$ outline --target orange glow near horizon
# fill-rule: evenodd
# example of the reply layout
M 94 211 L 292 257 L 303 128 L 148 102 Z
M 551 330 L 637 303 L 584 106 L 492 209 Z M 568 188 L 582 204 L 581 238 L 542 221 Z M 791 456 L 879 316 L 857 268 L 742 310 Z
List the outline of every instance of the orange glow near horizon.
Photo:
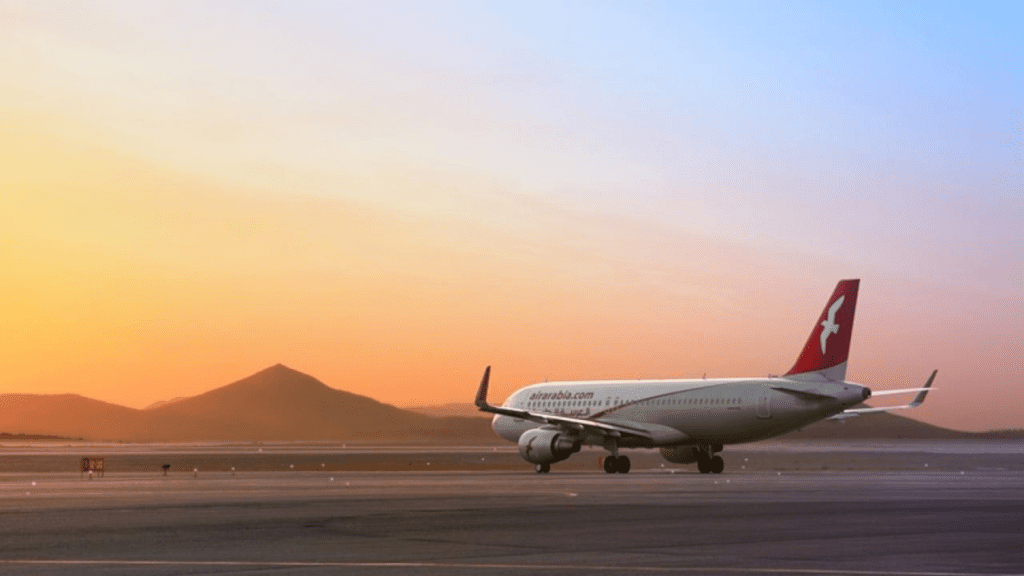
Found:
M 344 366 L 355 359 L 366 368 L 327 371 L 362 392 L 389 401 L 417 400 L 392 379 L 392 374 L 438 372 L 438 366 L 476 347 L 481 361 L 488 355 L 486 341 L 545 343 L 535 335 L 556 328 L 567 311 L 585 321 L 583 307 L 556 268 L 516 238 L 483 239 L 472 247 L 460 248 L 467 231 L 451 231 L 369 207 L 312 198 L 246 197 L 201 179 L 187 178 L 108 151 L 94 141 L 62 139 L 28 125 L 14 131 L 9 123 L 4 139 L 5 175 L 5 211 L 22 216 L 14 226 L 4 304 L 8 327 L 3 344 L 14 360 L 6 372 L 13 391 L 48 392 L 77 391 L 126 405 L 141 406 L 164 397 L 195 394 L 278 361 L 312 365 L 314 375 L 331 380 L 316 368 L 326 359 Z M 517 242 L 526 274 L 499 264 L 488 256 L 501 242 Z M 506 308 L 517 295 L 528 298 L 531 315 Z M 527 283 L 546 290 L 527 296 Z M 459 342 L 460 352 L 449 348 L 447 342 Z M 566 335 L 576 326 L 560 327 Z

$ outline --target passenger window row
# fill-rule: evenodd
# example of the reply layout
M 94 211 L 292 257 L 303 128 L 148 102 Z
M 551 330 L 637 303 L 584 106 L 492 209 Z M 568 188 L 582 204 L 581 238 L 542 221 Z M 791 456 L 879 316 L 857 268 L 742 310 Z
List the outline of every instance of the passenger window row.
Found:
M 666 398 L 641 401 L 639 404 L 646 405 L 657 405 L 662 406 L 685 405 L 691 406 L 702 405 L 741 405 L 741 398 Z M 563 401 L 527 402 L 527 409 L 533 409 L 575 407 L 598 407 L 603 403 L 599 400 L 590 400 L 586 401 Z M 615 406 L 626 403 L 616 399 Z M 613 404 L 610 400 L 605 405 Z

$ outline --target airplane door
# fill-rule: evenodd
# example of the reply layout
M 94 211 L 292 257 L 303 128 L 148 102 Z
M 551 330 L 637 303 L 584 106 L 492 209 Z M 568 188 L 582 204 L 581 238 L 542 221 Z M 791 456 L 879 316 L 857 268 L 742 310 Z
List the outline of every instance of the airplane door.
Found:
M 761 419 L 767 419 L 771 418 L 770 402 L 770 398 L 766 390 L 757 400 L 756 411 L 757 417 Z

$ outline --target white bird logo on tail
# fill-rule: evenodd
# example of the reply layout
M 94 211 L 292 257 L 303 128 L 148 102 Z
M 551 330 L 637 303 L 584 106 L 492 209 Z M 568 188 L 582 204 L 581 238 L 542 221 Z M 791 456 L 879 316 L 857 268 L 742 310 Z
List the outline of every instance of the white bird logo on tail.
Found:
M 830 335 L 838 332 L 840 326 L 835 323 L 835 318 L 838 311 L 845 299 L 845 295 L 842 295 L 830 306 L 826 320 L 820 322 L 823 329 L 820 336 L 821 349 L 823 356 L 825 353 L 827 340 Z

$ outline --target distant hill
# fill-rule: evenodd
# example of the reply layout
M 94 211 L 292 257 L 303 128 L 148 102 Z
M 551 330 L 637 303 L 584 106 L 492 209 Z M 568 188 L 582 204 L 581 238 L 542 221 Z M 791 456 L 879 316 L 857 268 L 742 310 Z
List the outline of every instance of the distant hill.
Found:
M 144 410 L 150 410 L 183 400 L 187 399 L 187 397 L 178 397 L 168 400 L 158 401 L 142 409 Z
M 81 437 L 93 439 L 130 439 L 144 426 L 141 411 L 72 394 L 46 395 L 20 394 L 0 394 L 0 430 L 13 434 L 52 435 L 67 437 Z
M 453 417 L 482 418 L 491 419 L 493 415 L 485 412 L 481 412 L 475 404 L 467 403 L 448 403 L 441 405 L 407 407 L 404 409 L 417 413 L 435 417 Z
M 47 440 L 62 441 L 82 440 L 82 438 L 67 438 L 58 436 L 31 434 L 18 434 L 0 433 L 0 442 L 5 441 L 43 441 Z
M 901 415 L 889 413 L 870 413 L 860 416 L 837 420 L 819 422 L 779 437 L 781 439 L 806 440 L 833 439 L 975 439 L 1024 440 L 1024 430 L 998 430 L 986 432 L 967 432 L 944 428 L 921 422 Z M 442 405 L 411 407 L 408 410 L 431 416 L 455 415 L 472 418 L 483 418 L 490 419 L 490 414 L 480 412 L 473 403 L 450 403 Z
M 141 410 L 119 406 L 74 395 L 46 395 L 12 394 L 0 395 L 0 429 L 11 433 L 52 434 L 102 440 L 137 441 L 274 441 L 333 440 L 383 443 L 404 442 L 429 443 L 472 442 L 492 443 L 496 440 L 487 422 L 468 418 L 436 418 L 404 410 L 358 395 L 331 388 L 312 377 L 279 364 L 239 381 L 200 395 Z
M 366 397 L 332 388 L 308 375 L 278 364 L 238 381 L 197 396 L 157 403 L 141 411 L 72 394 L 52 395 L 0 394 L 0 430 L 12 434 L 120 441 L 344 441 L 378 443 L 451 444 L 492 444 L 501 442 L 490 429 L 490 415 L 479 412 L 473 404 L 457 403 L 404 410 Z M 779 438 L 786 439 L 1024 439 L 1024 431 L 964 432 L 934 426 L 894 414 L 877 413 L 838 421 L 820 422 Z
M 882 412 L 865 414 L 860 416 L 829 421 L 821 421 L 778 438 L 785 439 L 896 439 L 919 440 L 985 439 L 1024 440 L 1024 430 L 1001 430 L 986 432 L 968 432 L 939 427 L 896 414 Z

